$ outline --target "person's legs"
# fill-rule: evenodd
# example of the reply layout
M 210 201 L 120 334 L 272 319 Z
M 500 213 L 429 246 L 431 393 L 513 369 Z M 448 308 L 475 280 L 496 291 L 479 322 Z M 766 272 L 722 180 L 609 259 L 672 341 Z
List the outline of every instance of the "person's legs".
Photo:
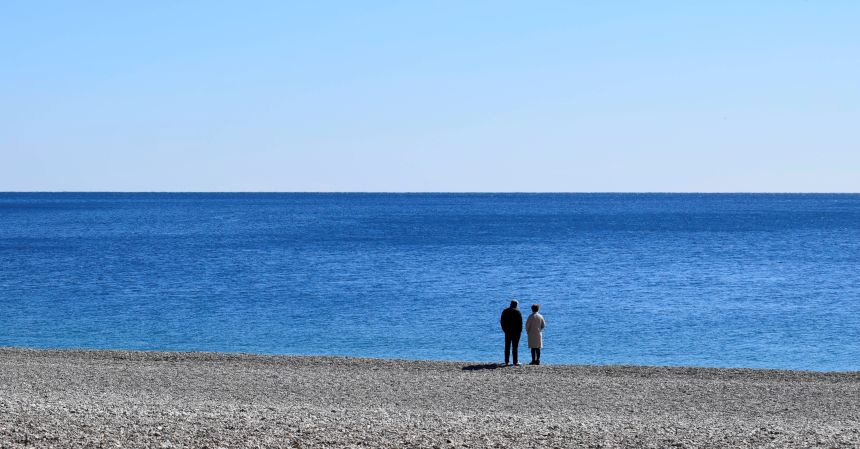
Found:
M 534 364 L 536 361 L 536 353 L 537 349 L 533 348 L 531 348 L 531 364 Z
M 540 360 L 541 350 L 540 348 L 536 348 L 535 350 L 534 348 L 535 354 L 535 356 L 536 364 L 540 364 Z
M 509 364 L 512 339 L 510 335 L 506 333 L 505 336 L 505 365 Z M 514 352 L 514 359 L 516 362 L 516 352 Z M 513 350 L 516 351 L 516 349 Z
M 516 334 L 512 336 L 512 342 L 511 340 L 512 348 L 513 362 L 515 366 L 516 365 L 518 364 L 518 347 L 520 338 L 520 334 Z

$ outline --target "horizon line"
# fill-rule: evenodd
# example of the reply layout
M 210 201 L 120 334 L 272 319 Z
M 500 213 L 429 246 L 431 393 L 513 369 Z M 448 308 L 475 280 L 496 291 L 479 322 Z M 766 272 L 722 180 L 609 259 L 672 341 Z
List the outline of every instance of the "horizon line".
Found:
M 780 195 L 856 195 L 860 192 L 814 191 L 374 191 L 370 190 L 366 191 L 287 191 L 245 190 L 235 191 L 179 190 L 173 191 L 165 190 L 28 190 L 3 190 L 0 194 L 48 194 L 52 193 L 67 194 L 87 194 L 91 193 L 114 194 L 405 194 L 456 194 L 460 195 L 505 194 L 537 195 L 544 194 L 602 194 L 606 195 L 615 194 L 642 194 L 665 195 L 671 194 L 694 195 L 740 195 L 745 194 Z

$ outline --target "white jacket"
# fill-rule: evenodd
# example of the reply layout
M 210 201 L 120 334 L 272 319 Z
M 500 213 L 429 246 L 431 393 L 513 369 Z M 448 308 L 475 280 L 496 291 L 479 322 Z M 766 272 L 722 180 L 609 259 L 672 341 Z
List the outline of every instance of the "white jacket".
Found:
M 542 348 L 542 331 L 545 327 L 545 319 L 539 313 L 535 312 L 528 317 L 526 321 L 525 327 L 528 337 L 528 344 L 529 348 Z

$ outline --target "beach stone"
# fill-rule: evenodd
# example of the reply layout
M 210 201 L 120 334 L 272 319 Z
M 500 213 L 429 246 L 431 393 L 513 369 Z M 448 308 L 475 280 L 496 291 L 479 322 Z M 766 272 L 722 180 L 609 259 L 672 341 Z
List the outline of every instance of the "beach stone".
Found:
M 538 369 L 488 368 L 486 363 L 406 361 L 326 357 L 257 356 L 233 354 L 114 351 L 59 351 L 0 348 L 0 448 L 46 447 L 65 448 L 103 447 L 214 448 L 298 447 L 303 448 L 352 447 L 445 448 L 580 447 L 647 448 L 726 447 L 860 447 L 860 373 L 825 373 L 765 370 L 600 366 L 542 366 Z

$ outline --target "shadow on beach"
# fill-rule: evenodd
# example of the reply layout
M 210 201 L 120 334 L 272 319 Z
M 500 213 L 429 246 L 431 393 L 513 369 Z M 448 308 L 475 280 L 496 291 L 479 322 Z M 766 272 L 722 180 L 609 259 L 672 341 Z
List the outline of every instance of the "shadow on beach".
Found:
M 492 369 L 496 369 L 504 366 L 494 363 L 489 364 L 481 364 L 464 366 L 461 370 L 470 371 L 485 370 Z

